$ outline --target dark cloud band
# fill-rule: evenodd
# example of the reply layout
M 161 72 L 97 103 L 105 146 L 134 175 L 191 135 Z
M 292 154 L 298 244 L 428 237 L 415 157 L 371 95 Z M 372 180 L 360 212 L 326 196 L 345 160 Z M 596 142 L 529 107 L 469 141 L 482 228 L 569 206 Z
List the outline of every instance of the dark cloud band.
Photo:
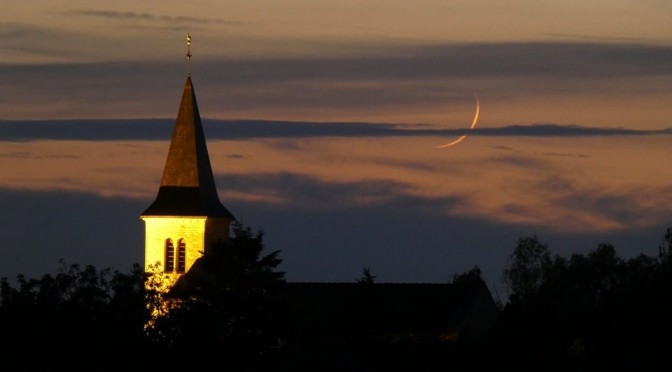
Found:
M 397 124 L 355 122 L 302 122 L 247 120 L 212 120 L 204 119 L 204 127 L 210 139 L 296 138 L 321 137 L 369 137 L 414 136 L 450 136 L 466 134 L 484 136 L 535 136 L 546 137 L 569 136 L 658 135 L 672 135 L 672 129 L 658 130 L 639 130 L 619 128 L 598 128 L 548 124 L 526 125 L 515 125 L 498 128 L 480 128 L 456 130 L 429 129 L 423 125 L 413 126 Z M 57 140 L 87 140 L 91 141 L 128 140 L 169 140 L 170 130 L 173 124 L 173 119 L 119 119 L 117 120 L 58 120 L 0 121 L 0 140 L 9 141 L 27 141 L 44 139 Z

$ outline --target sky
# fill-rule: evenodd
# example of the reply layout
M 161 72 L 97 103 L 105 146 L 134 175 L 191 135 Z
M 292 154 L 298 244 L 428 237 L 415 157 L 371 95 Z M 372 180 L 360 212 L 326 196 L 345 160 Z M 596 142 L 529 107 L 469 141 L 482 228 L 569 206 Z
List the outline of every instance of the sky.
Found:
M 612 243 L 621 257 L 655 253 L 667 227 L 672 226 L 672 175 L 664 161 L 670 154 L 672 79 L 672 2 L 661 0 L 437 1 L 207 1 L 34 1 L 14 3 L 0 14 L 0 166 L 0 231 L 4 239 L 0 276 L 40 275 L 59 267 L 59 261 L 125 269 L 143 260 L 144 227 L 138 216 L 155 198 L 187 71 L 192 75 L 221 201 L 242 223 L 263 231 L 267 250 L 279 250 L 288 281 L 355 281 L 367 267 L 379 282 L 443 282 L 477 265 L 497 295 L 506 296 L 500 276 L 519 237 L 537 235 L 556 254 L 586 253 L 603 243 Z M 186 33 L 191 34 L 191 61 L 187 63 Z M 455 146 L 436 148 L 465 135 Z

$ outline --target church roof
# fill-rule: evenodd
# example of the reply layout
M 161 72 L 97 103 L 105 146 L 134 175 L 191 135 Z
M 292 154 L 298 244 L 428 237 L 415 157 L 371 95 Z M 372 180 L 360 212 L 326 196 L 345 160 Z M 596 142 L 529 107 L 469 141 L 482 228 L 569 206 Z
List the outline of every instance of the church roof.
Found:
M 190 75 L 188 76 L 185 85 L 177 117 L 175 124 L 158 194 L 154 202 L 143 212 L 141 216 L 194 216 L 221 217 L 234 219 L 233 215 L 221 204 L 217 193 L 194 89 Z
M 481 338 L 493 324 L 499 313 L 498 309 L 485 282 L 480 278 L 470 278 L 466 280 L 452 283 L 315 283 L 289 282 L 284 285 L 283 299 L 289 306 L 288 311 L 300 321 L 301 333 L 314 334 L 333 334 L 340 331 L 356 332 L 359 326 L 384 338 L 402 334 L 432 338 L 451 334 L 462 342 L 471 343 Z

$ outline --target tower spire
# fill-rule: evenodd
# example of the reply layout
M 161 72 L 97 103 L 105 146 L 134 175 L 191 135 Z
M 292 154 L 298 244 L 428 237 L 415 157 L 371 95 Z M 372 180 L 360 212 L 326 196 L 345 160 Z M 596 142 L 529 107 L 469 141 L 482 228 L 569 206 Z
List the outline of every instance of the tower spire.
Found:
M 191 38 L 190 34 L 188 32 L 186 35 L 186 40 L 187 52 L 186 56 L 187 62 L 187 75 L 190 76 L 191 68 L 191 58 L 192 56 L 190 52 Z
M 148 273 L 158 268 L 152 266 L 158 263 L 165 274 L 167 288 L 172 285 L 170 281 L 189 271 L 194 262 L 206 252 L 215 241 L 229 239 L 230 224 L 236 219 L 220 202 L 208 154 L 205 137 L 192 81 L 188 74 L 185 84 L 167 155 L 160 186 L 155 200 L 140 216 L 145 223 L 145 266 Z M 190 46 L 191 36 L 187 32 L 187 68 L 191 59 Z

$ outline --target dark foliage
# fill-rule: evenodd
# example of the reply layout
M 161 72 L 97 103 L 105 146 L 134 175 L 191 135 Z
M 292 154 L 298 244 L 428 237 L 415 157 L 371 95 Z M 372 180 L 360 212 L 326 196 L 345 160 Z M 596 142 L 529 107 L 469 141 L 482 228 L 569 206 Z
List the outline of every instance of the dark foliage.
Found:
M 279 250 L 264 255 L 263 234 L 236 223 L 230 240 L 217 242 L 168 293 L 173 306 L 148 329 L 144 328 L 150 318 L 145 304 L 154 294 L 146 288 L 151 279 L 138 264 L 133 266 L 128 274 L 62 263 L 58 273 L 31 280 L 19 275 L 13 285 L 7 278 L 0 278 L 0 350 L 7 370 L 44 370 L 109 371 L 143 369 L 177 370 L 209 368 L 243 371 L 381 371 L 396 370 L 433 371 L 469 365 L 471 369 L 530 369 L 550 371 L 666 370 L 672 314 L 672 228 L 665 232 L 656 258 L 642 255 L 628 259 L 619 258 L 613 245 L 601 244 L 593 251 L 568 257 L 552 256 L 549 247 L 535 236 L 520 238 L 503 273 L 510 292 L 509 301 L 496 311 L 493 327 L 478 328 L 488 322 L 481 318 L 470 318 L 469 309 L 448 306 L 483 285 L 478 267 L 454 277 L 449 287 L 378 285 L 368 267 L 356 281 L 320 287 L 320 283 L 286 283 L 282 272 L 277 271 Z M 467 341 L 454 338 L 455 324 L 468 325 L 484 336 Z M 430 304 L 422 291 L 445 294 L 445 298 Z M 453 325 L 449 319 L 462 319 Z
M 521 239 L 512 256 L 512 261 L 505 271 L 511 291 L 510 301 L 504 309 L 490 341 L 490 351 L 499 357 L 499 366 L 524 367 L 546 370 L 662 370 L 667 368 L 667 354 L 672 344 L 668 336 L 672 328 L 672 281 L 669 248 L 672 242 L 672 232 L 668 229 L 662 242 L 659 257 L 649 257 L 643 254 L 626 260 L 618 257 L 612 244 L 601 244 L 594 250 L 586 254 L 574 254 L 568 259 L 557 256 L 551 258 L 548 248 L 535 237 Z
M 0 345 L 5 365 L 20 366 L 21 370 L 104 370 L 114 367 L 120 353 L 131 357 L 141 348 L 144 338 L 142 328 L 145 316 L 144 312 L 143 291 L 144 272 L 139 265 L 134 265 L 129 274 L 104 270 L 99 271 L 92 266 L 67 265 L 61 260 L 61 266 L 56 275 L 47 274 L 38 279 L 27 279 L 20 274 L 16 279 L 16 287 L 12 286 L 7 278 L 0 279 Z
M 217 356 L 217 360 L 230 366 L 235 365 L 239 371 L 248 370 L 260 370 L 284 343 L 278 293 L 278 288 L 284 281 L 284 273 L 276 270 L 281 262 L 278 251 L 263 255 L 263 233 L 254 231 L 236 221 L 232 226 L 233 235 L 228 240 L 216 242 L 198 259 L 187 273 L 180 278 L 168 294 L 167 299 L 174 302 L 170 312 L 158 319 L 149 331 L 150 337 L 170 355 L 170 364 L 174 366 L 182 363 L 186 369 L 205 360 L 204 366 L 214 363 L 206 358 L 194 358 L 195 355 Z
M 356 282 L 362 284 L 374 284 L 376 277 L 376 276 L 372 274 L 371 269 L 368 267 L 364 267 L 366 268 L 363 268 L 362 276 L 361 277 L 356 279 Z

